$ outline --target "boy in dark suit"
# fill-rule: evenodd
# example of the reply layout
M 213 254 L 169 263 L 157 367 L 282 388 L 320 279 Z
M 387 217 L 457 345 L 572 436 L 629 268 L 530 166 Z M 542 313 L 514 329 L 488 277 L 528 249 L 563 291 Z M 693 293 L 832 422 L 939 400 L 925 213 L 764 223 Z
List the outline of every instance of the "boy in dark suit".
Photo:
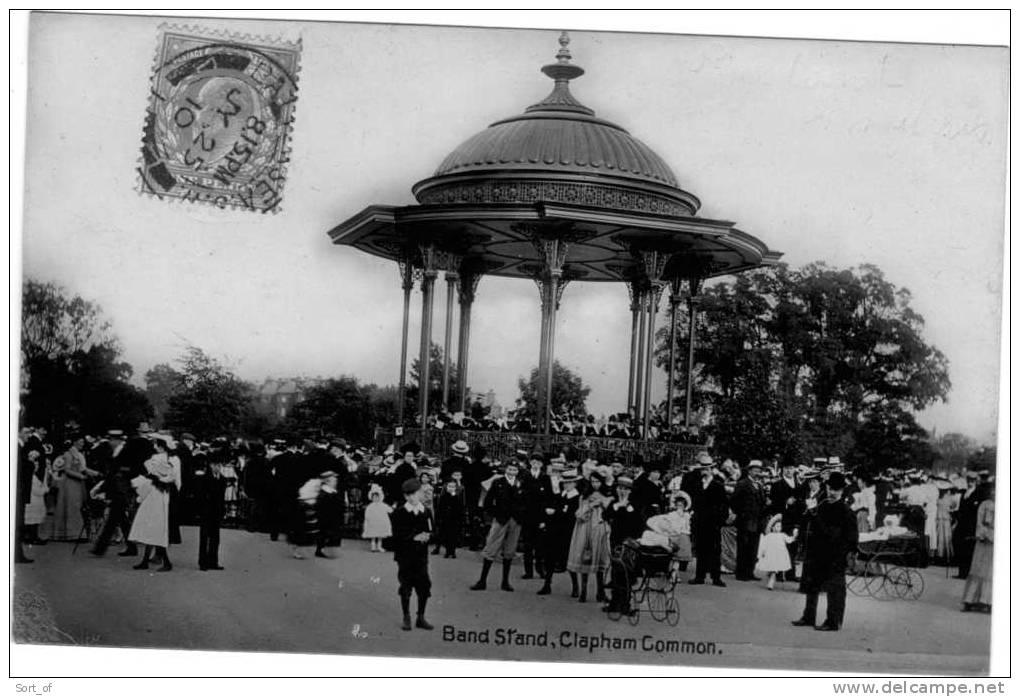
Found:
M 208 463 L 204 459 L 196 460 L 200 468 L 193 471 L 194 500 L 199 521 L 199 558 L 198 563 L 201 570 L 223 570 L 219 563 L 218 554 L 221 522 L 224 516 L 225 500 L 224 494 L 226 482 L 221 475 L 222 462 L 228 455 L 221 450 Z
M 440 546 L 445 547 L 445 558 L 455 558 L 461 530 L 466 512 L 466 504 L 463 490 L 453 478 L 447 480 L 443 493 L 438 497 L 436 504 L 436 515 L 438 534 L 434 554 L 438 554 Z
M 412 628 L 410 613 L 410 597 L 413 591 L 417 596 L 417 618 L 414 626 L 420 629 L 432 630 L 434 626 L 425 620 L 425 611 L 431 588 L 431 581 L 428 569 L 428 545 L 432 532 L 432 519 L 420 499 L 421 483 L 416 478 L 407 480 L 400 486 L 405 501 L 390 514 L 394 557 L 398 567 L 398 588 L 403 616 L 402 629 L 409 632 Z

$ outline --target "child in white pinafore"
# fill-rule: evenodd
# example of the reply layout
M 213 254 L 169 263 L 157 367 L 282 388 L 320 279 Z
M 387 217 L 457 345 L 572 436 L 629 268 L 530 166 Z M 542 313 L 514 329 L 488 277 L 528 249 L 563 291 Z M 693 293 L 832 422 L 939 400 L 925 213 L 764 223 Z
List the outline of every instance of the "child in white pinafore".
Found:
M 369 498 L 371 502 L 365 509 L 364 516 L 364 525 L 362 537 L 371 540 L 371 552 L 382 552 L 381 540 L 385 538 L 389 538 L 392 534 L 390 515 L 393 509 L 383 501 L 383 492 L 380 486 L 373 484 L 369 492 Z
M 767 590 L 773 590 L 777 573 L 782 573 L 791 569 L 792 565 L 787 546 L 797 538 L 797 530 L 791 535 L 785 534 L 782 530 L 782 514 L 775 514 L 768 522 L 765 533 L 760 540 L 758 554 L 758 570 L 768 573 L 767 584 Z

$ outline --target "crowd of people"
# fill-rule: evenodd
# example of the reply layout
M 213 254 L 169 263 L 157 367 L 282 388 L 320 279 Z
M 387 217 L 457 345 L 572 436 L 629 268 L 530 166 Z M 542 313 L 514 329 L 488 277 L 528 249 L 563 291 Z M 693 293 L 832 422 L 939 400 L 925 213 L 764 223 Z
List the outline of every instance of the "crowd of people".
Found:
M 550 424 L 551 434 L 595 438 L 639 439 L 661 442 L 681 443 L 711 446 L 711 437 L 701 432 L 697 425 L 685 426 L 681 412 L 674 413 L 669 420 L 661 409 L 653 408 L 649 421 L 648 435 L 646 439 L 643 421 L 635 415 L 633 411 L 608 415 L 580 415 L 568 410 L 553 415 Z M 428 417 L 429 427 L 434 429 L 521 433 L 538 433 L 542 425 L 535 422 L 524 409 L 502 411 L 477 412 L 477 418 L 462 412 L 441 411 Z
M 964 611 L 991 609 L 991 551 L 994 538 L 994 477 L 986 472 L 967 472 L 961 477 L 936 477 L 920 471 L 886 471 L 877 476 L 849 469 L 835 457 L 811 464 L 754 460 L 742 465 L 701 452 L 694 463 L 675 471 L 656 461 L 595 460 L 573 447 L 557 453 L 520 451 L 502 463 L 489 458 L 483 449 L 458 439 L 449 453 L 428 455 L 413 441 L 377 454 L 333 436 L 263 442 L 221 438 L 205 444 L 186 432 L 174 437 L 143 425 L 129 435 L 114 429 L 100 438 L 70 432 L 56 448 L 42 429 L 23 429 L 19 435 L 17 561 L 29 562 L 23 546 L 62 540 L 91 542 L 91 554 L 103 556 L 117 536 L 123 545 L 120 556 L 142 556 L 134 568 L 171 571 L 170 545 L 179 544 L 182 523 L 199 526 L 199 569 L 220 571 L 219 527 L 233 519 L 276 540 L 286 537 L 293 557 L 329 556 L 345 535 L 365 538 L 372 552 L 392 551 L 397 562 L 404 629 L 432 627 L 424 616 L 430 591 L 429 556 L 455 557 L 462 548 L 481 552 L 481 570 L 470 590 L 487 591 L 491 568 L 499 561 L 501 591 L 515 591 L 511 576 L 515 558 L 522 557 L 523 579 L 541 581 L 537 594 L 552 595 L 558 574 L 569 578 L 571 598 L 587 603 L 590 589 L 605 611 L 634 613 L 619 567 L 623 545 L 663 549 L 694 570 L 688 583 L 725 587 L 724 572 L 741 582 L 762 581 L 765 589 L 792 582 L 805 594 L 805 609 L 795 626 L 815 626 L 818 597 L 823 591 L 829 600 L 823 630 L 838 631 L 844 620 L 847 560 L 862 542 L 912 535 L 924 556 L 956 567 L 965 579 Z M 418 595 L 418 619 L 410 619 L 410 597 Z

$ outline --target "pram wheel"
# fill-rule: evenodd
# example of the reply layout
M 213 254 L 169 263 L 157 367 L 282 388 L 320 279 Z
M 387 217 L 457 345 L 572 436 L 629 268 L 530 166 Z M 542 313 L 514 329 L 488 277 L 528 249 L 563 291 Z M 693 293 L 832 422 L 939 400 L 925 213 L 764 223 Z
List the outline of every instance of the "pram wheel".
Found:
M 671 626 L 675 627 L 678 625 L 680 617 L 679 604 L 675 596 L 671 594 L 666 603 L 666 622 Z
M 923 578 L 920 573 L 913 569 L 904 567 L 894 567 L 890 572 L 886 582 L 886 585 L 895 596 L 902 599 L 913 600 L 919 599 L 924 590 L 924 583 Z
M 660 622 L 666 620 L 668 616 L 668 604 L 667 593 L 662 590 L 651 590 L 648 595 L 647 603 L 649 612 L 653 619 Z M 673 598 L 670 594 L 668 598 Z

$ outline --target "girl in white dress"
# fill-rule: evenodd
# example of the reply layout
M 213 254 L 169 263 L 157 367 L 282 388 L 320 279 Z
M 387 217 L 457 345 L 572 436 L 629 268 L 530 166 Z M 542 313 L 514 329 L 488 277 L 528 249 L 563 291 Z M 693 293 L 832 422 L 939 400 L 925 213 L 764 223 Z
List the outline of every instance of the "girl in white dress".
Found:
M 382 552 L 382 539 L 389 538 L 392 534 L 390 515 L 393 509 L 383 502 L 383 490 L 376 485 L 372 485 L 369 494 L 370 504 L 365 508 L 364 525 L 362 537 L 371 540 L 371 552 Z
M 758 570 L 768 573 L 767 584 L 767 590 L 773 590 L 777 574 L 790 570 L 792 566 L 787 546 L 798 538 L 796 529 L 791 536 L 782 532 L 782 514 L 775 514 L 769 521 L 766 528 L 766 532 L 761 538 L 758 553 Z

